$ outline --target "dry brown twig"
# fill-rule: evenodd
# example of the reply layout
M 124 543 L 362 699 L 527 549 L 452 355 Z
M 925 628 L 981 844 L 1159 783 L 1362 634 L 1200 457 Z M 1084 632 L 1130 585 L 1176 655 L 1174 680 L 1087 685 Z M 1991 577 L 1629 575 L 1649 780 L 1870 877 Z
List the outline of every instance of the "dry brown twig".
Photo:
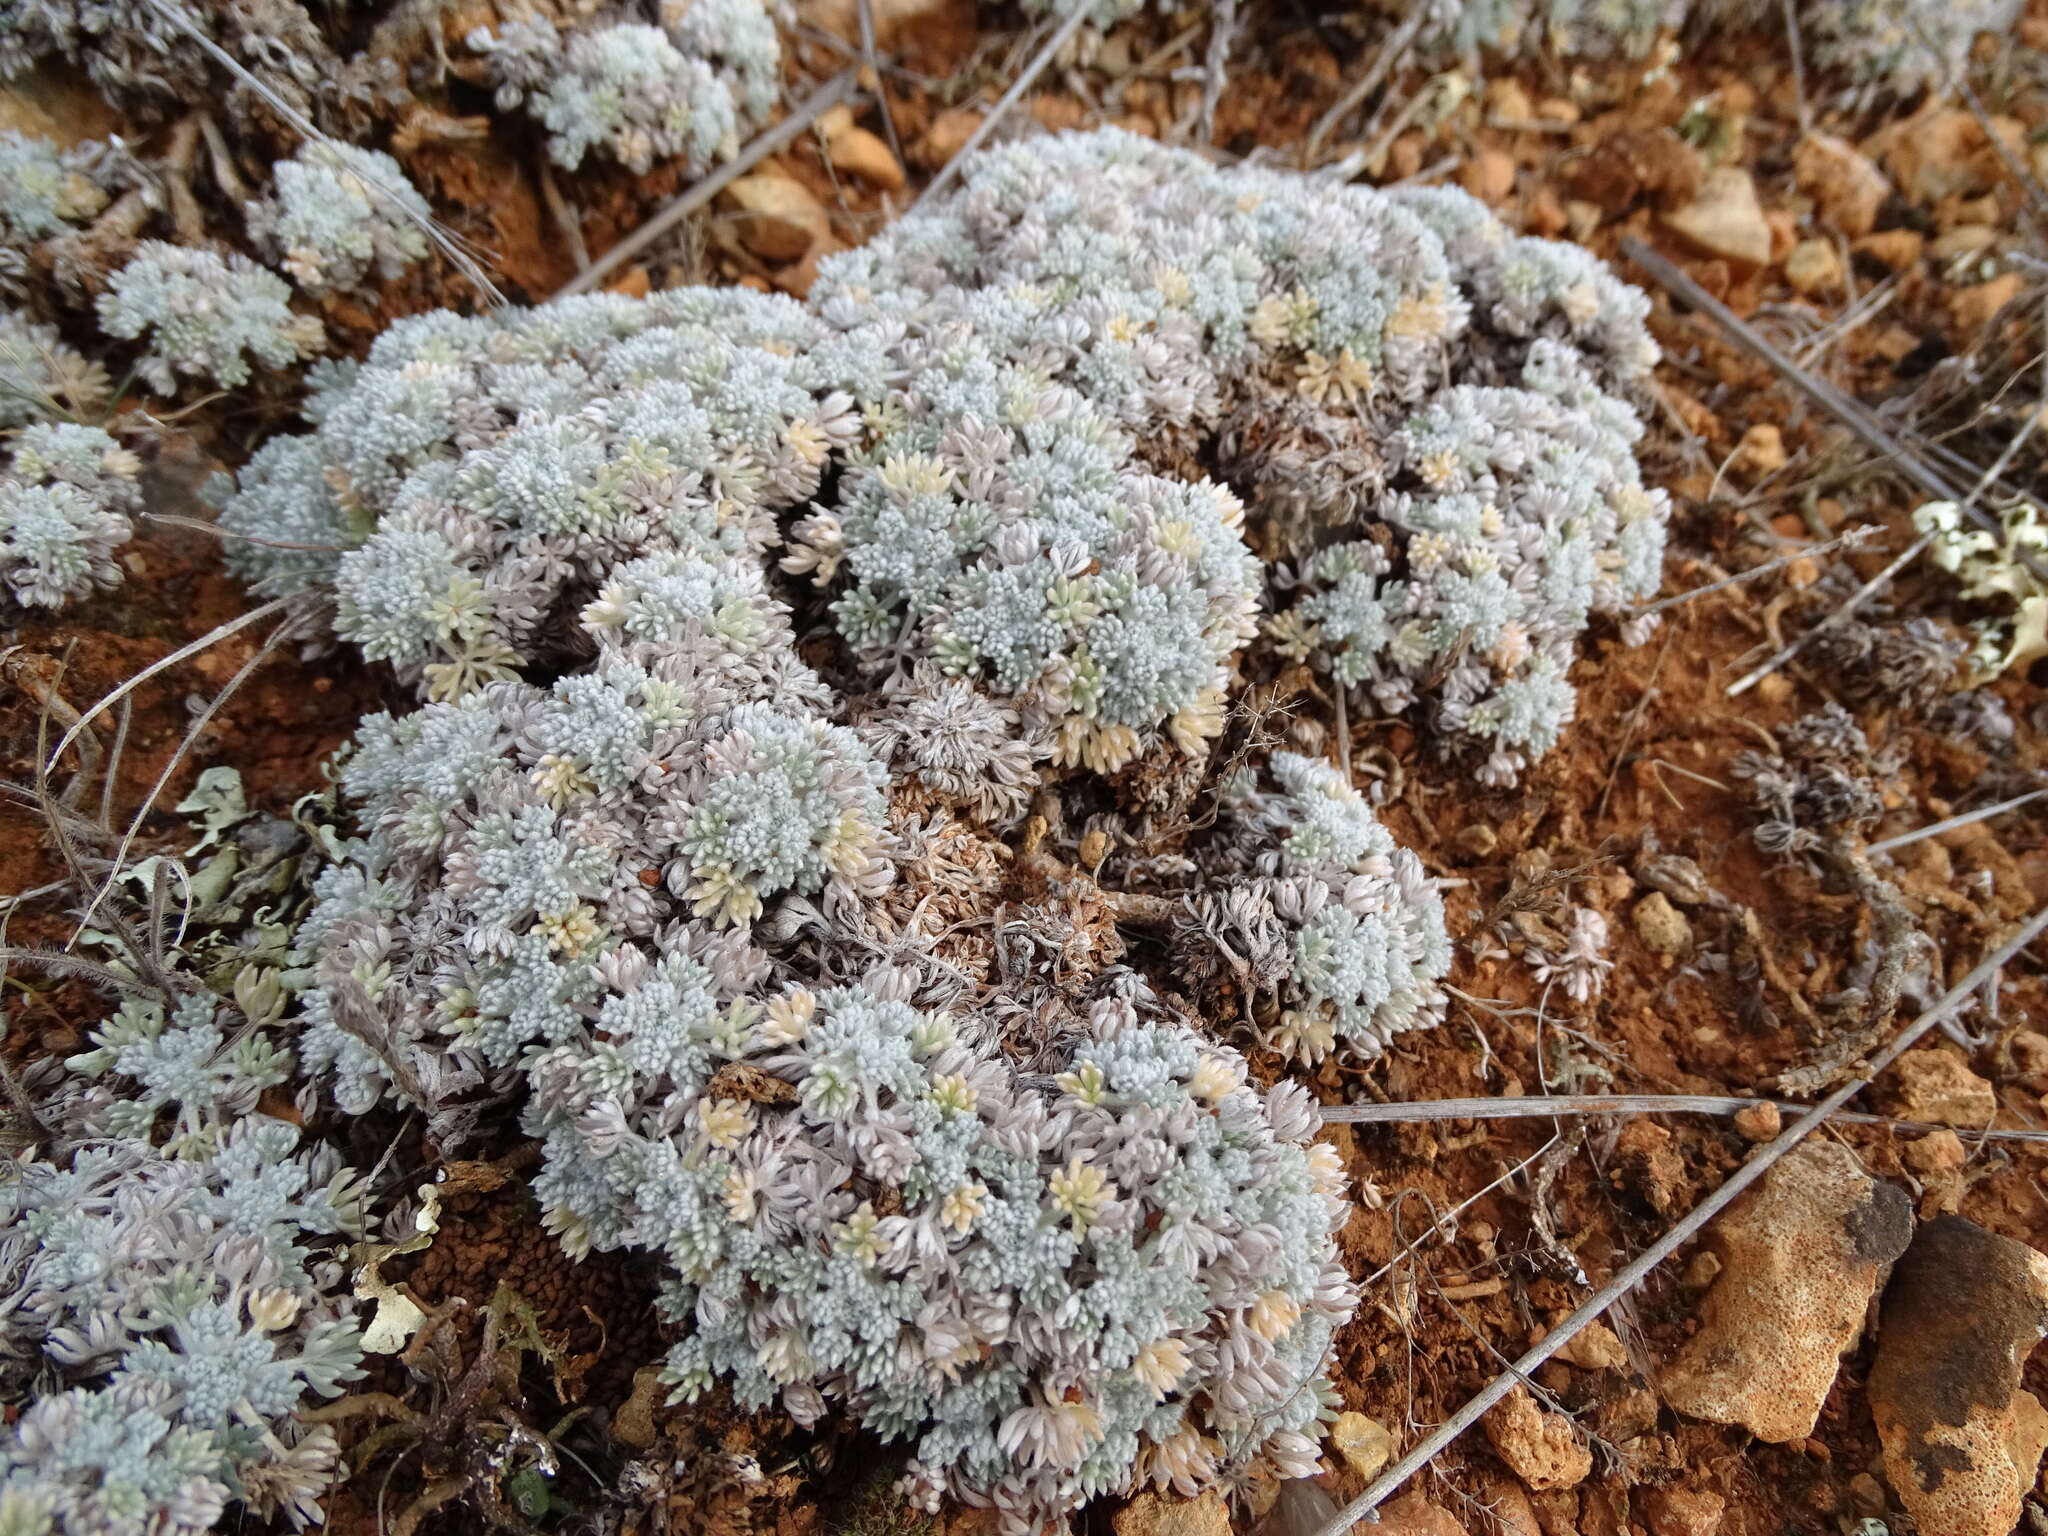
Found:
M 1894 1036 L 1858 1077 L 1844 1083 L 1764 1146 L 1682 1220 L 1640 1254 L 1454 1414 L 1382 1474 L 1312 1536 L 1344 1536 L 1510 1392 L 1698 1232 L 1815 1129 L 1830 1118 L 2048 927 L 2048 908 L 2043 908 L 1985 957 L 1969 974 Z

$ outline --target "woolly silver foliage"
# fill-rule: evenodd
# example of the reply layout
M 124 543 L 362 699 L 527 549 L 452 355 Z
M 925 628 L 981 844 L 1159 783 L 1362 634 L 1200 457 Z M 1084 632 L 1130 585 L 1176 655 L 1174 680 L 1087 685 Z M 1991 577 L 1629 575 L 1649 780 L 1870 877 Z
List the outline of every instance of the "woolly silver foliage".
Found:
M 319 319 L 295 314 L 289 306 L 291 290 L 283 280 L 236 253 L 223 257 L 206 249 L 143 241 L 98 299 L 99 320 L 107 335 L 130 340 L 148 339 L 137 371 L 159 394 L 174 394 L 180 376 L 201 378 L 231 389 L 249 382 L 252 362 L 277 370 L 315 354 L 325 342 Z
M 388 281 L 428 254 L 429 242 L 421 222 L 432 218 L 429 207 L 394 160 L 383 153 L 332 141 L 313 141 L 273 168 L 274 188 L 270 197 L 246 205 L 249 233 L 306 292 L 314 294 L 359 288 L 372 273 Z
M 119 584 L 121 570 L 112 557 L 116 548 L 134 536 L 130 514 L 140 510 L 141 498 L 136 483 L 141 466 L 136 457 L 98 427 L 40 423 L 23 428 L 14 440 L 11 461 L 0 475 L 0 583 L 13 603 L 51 608 Z

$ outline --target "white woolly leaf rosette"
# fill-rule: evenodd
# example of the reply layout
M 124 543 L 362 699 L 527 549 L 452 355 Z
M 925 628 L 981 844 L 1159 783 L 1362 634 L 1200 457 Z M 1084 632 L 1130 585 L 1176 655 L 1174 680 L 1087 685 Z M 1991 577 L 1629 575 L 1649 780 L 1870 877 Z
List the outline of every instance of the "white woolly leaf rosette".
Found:
M 334 141 L 309 141 L 290 159 L 275 163 L 271 195 L 245 205 L 250 234 L 308 294 L 358 289 L 373 272 L 388 281 L 428 254 L 431 209 L 395 160 L 381 152 Z
M 400 321 L 380 336 L 365 363 L 316 371 L 308 435 L 275 438 L 255 455 L 223 502 L 222 525 L 250 537 L 229 545 L 230 562 L 263 595 L 332 589 L 339 633 L 437 699 L 452 699 L 530 666 L 580 661 L 589 648 L 562 604 L 600 589 L 621 565 L 665 555 L 748 558 L 776 540 L 775 514 L 817 491 L 829 456 L 852 440 L 848 400 L 825 384 L 834 367 L 821 330 L 794 302 L 738 290 L 683 289 L 644 301 L 604 294 L 470 318 L 442 312 Z
M 858 737 L 815 713 L 824 692 L 783 640 L 722 667 L 683 647 L 636 661 L 607 649 L 595 670 L 545 688 L 512 681 L 404 716 L 366 719 L 340 777 L 370 831 L 350 862 L 326 871 L 299 941 L 316 966 L 302 1051 L 309 1070 L 331 1075 L 341 1105 L 359 1113 L 387 1091 L 434 1108 L 482 1081 L 508 1077 L 525 1052 L 569 1037 L 632 943 L 685 944 L 679 925 L 701 921 L 700 943 L 730 929 L 742 951 L 746 927 L 785 891 L 851 901 L 890 877 L 882 846 L 884 773 Z M 627 568 L 607 602 L 626 625 L 650 608 L 645 566 Z M 742 603 L 749 643 L 762 611 Z
M 1356 1062 L 1376 1056 L 1400 1033 L 1440 1023 L 1445 1000 L 1440 983 L 1453 958 L 1441 893 L 1414 853 L 1396 843 L 1365 798 L 1334 766 L 1298 754 L 1279 752 L 1267 766 L 1276 788 L 1267 788 L 1248 770 L 1225 788 L 1225 829 L 1242 843 L 1249 867 L 1241 880 L 1223 881 L 1191 899 L 1177 936 L 1183 964 L 1197 982 L 1228 975 L 1250 995 L 1263 1045 L 1311 1066 L 1336 1051 Z
M 1356 1303 L 1333 1242 L 1346 1213 L 1341 1165 L 1304 1090 L 1285 1083 L 1263 1094 L 1248 1086 L 1242 1059 L 1176 1023 L 1148 1021 L 1129 999 L 1104 999 L 1051 1078 L 1021 1071 L 982 1037 L 983 1026 L 852 991 L 783 991 L 765 1004 L 726 1000 L 703 965 L 677 954 L 622 967 L 586 1041 L 566 1043 L 533 1061 L 530 1124 L 547 1148 L 535 1191 L 570 1248 L 628 1246 L 658 1250 L 677 1269 L 664 1306 L 683 1331 L 665 1372 L 682 1398 L 724 1379 L 749 1408 L 777 1403 L 806 1425 L 837 1403 L 882 1436 L 913 1442 L 910 1492 L 996 1505 L 1014 1529 L 1036 1528 L 1094 1496 L 1149 1484 L 1191 1493 L 1262 1465 L 1284 1477 L 1314 1472 L 1330 1339 Z
M 52 608 L 118 585 L 122 575 L 114 551 L 134 535 L 130 514 L 141 511 L 140 459 L 99 428 L 66 423 L 39 423 L 25 427 L 14 439 L 12 461 L 0 475 L 0 591 L 17 605 Z

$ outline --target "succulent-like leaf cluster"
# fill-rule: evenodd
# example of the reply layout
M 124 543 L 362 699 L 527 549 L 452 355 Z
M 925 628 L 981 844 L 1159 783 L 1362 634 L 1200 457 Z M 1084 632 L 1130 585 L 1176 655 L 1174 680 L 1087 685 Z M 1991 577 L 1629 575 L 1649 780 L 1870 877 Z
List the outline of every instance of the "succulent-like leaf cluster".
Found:
M 745 133 L 762 121 L 777 97 L 780 55 L 775 27 L 758 0 L 665 0 L 660 26 L 608 16 L 564 33 L 543 18 L 522 19 L 473 30 L 467 44 L 482 57 L 501 111 L 524 105 L 550 131 L 549 151 L 555 162 L 573 171 L 592 149 L 601 149 L 630 170 L 643 174 L 658 161 L 679 160 L 692 174 L 736 154 Z
M 306 292 L 314 294 L 358 288 L 372 273 L 388 281 L 428 253 L 428 240 L 421 223 L 431 217 L 430 210 L 397 163 L 386 154 L 333 141 L 312 141 L 273 168 L 274 187 L 270 197 L 246 205 L 250 234 Z
M 225 526 L 271 543 L 230 546 L 229 558 L 264 593 L 334 588 L 340 634 L 439 698 L 451 698 L 535 664 L 557 671 L 590 653 L 590 635 L 552 620 L 563 604 L 587 602 L 622 565 L 674 551 L 714 558 L 744 556 L 775 541 L 777 513 L 818 490 L 826 461 L 859 431 L 848 397 L 829 387 L 834 369 L 819 326 L 794 302 L 733 290 L 677 290 L 643 302 L 606 294 L 466 319 L 444 312 L 398 322 L 379 337 L 364 365 L 315 371 L 308 436 L 275 438 L 252 459 L 222 514 Z
M 1335 767 L 1294 753 L 1277 752 L 1268 763 L 1271 788 L 1248 769 L 1226 788 L 1227 831 L 1239 869 L 1222 874 L 1191 899 L 1177 935 L 1185 969 L 1200 980 L 1230 979 L 1249 996 L 1265 1045 L 1309 1065 L 1340 1049 L 1352 1061 L 1377 1055 L 1397 1033 L 1440 1023 L 1445 1000 L 1438 984 L 1450 966 L 1451 952 L 1441 896 L 1414 853 L 1396 844 L 1363 796 Z
M 0 431 L 48 417 L 89 415 L 103 406 L 112 390 L 104 369 L 62 342 L 54 327 L 38 324 L 11 310 L 0 308 Z
M 1313 1471 L 1329 1338 L 1355 1301 L 1331 1238 L 1344 1213 L 1342 1169 L 1331 1147 L 1309 1145 L 1318 1120 L 1300 1088 L 1251 1089 L 1242 1060 L 1169 1017 L 1141 986 L 1100 998 L 1051 1078 L 1017 1071 L 974 1018 L 959 1021 L 855 990 L 778 992 L 762 1004 L 725 1000 L 705 967 L 677 953 L 631 971 L 596 1021 L 604 1042 L 564 1044 L 535 1062 L 532 1121 L 549 1154 L 537 1187 L 554 1223 L 577 1245 L 628 1242 L 662 1251 L 677 1270 L 664 1305 L 688 1329 L 665 1374 L 688 1397 L 725 1378 L 747 1406 L 779 1403 L 804 1425 L 842 1401 L 882 1434 L 915 1442 L 909 1491 L 934 1506 L 941 1491 L 995 1506 L 1020 1527 L 1046 1520 L 1093 1496 L 1147 1482 L 1194 1492 L 1257 1457 L 1288 1477 Z
M 122 984 L 117 1008 L 90 1032 L 90 1048 L 62 1062 L 34 1062 L 24 1078 L 39 1115 L 31 1147 L 0 1170 L 0 1381 L 12 1411 L 0 1442 L 0 1530 L 15 1533 L 147 1532 L 191 1536 L 214 1528 L 231 1500 L 302 1526 L 320 1520 L 319 1495 L 341 1470 L 333 1433 L 300 1425 L 296 1411 L 360 1378 L 360 1351 L 343 1241 L 363 1234 L 365 1185 L 330 1149 L 265 1111 L 264 1097 L 289 1081 L 294 1061 L 281 1019 L 286 997 L 274 971 L 245 957 L 221 974 L 235 1004 L 207 992 L 184 953 L 169 950 L 134 971 L 154 979 Z
M 277 370 L 316 354 L 324 343 L 324 330 L 317 318 L 295 314 L 290 307 L 291 288 L 284 280 L 237 253 L 224 257 L 212 251 L 152 240 L 143 242 L 97 300 L 103 331 L 118 338 L 148 341 L 137 371 L 159 394 L 174 394 L 180 376 L 201 378 L 229 388 L 249 382 L 252 362 Z
M 65 232 L 100 211 L 108 200 L 107 191 L 92 173 L 105 146 L 90 143 L 67 153 L 46 139 L 11 131 L 0 131 L 0 293 L 21 297 L 29 287 L 28 251 L 37 243 Z
M 305 8 L 295 0 L 206 0 L 174 8 L 192 27 L 181 26 L 148 0 L 13 0 L 0 10 L 0 81 L 23 75 L 43 58 L 56 57 L 83 68 L 96 87 L 109 99 L 138 114 L 159 114 L 181 103 L 217 105 L 221 96 L 234 97 L 238 109 L 251 100 L 242 84 L 216 70 L 215 60 L 193 32 L 231 53 L 268 90 L 303 115 L 332 93 L 341 71 L 333 51 Z
M 120 583 L 120 569 L 113 559 L 114 550 L 134 535 L 130 514 L 140 510 L 139 460 L 102 429 L 70 424 L 39 423 L 22 428 L 12 443 L 11 462 L 0 473 L 0 585 L 14 604 L 52 608 Z
M 1246 545 L 1243 506 L 1226 486 L 1178 471 L 1214 450 L 1265 511 L 1267 538 L 1308 558 L 1309 581 L 1332 589 L 1283 617 L 1283 640 L 1395 710 L 1416 702 L 1490 750 L 1489 776 L 1508 781 L 1553 741 L 1573 702 L 1564 671 L 1591 611 L 1621 612 L 1655 582 L 1666 511 L 1629 456 L 1640 426 L 1620 397 L 1654 361 L 1642 300 L 1578 248 L 1515 238 L 1463 194 L 1320 190 L 1277 172 L 1230 170 L 1114 132 L 1045 141 L 981 157 L 954 199 L 825 266 L 808 311 L 735 292 L 604 298 L 470 321 L 437 314 L 394 326 L 363 368 L 328 371 L 308 408 L 316 433 L 271 444 L 252 462 L 224 516 L 238 531 L 279 542 L 352 546 L 339 571 L 340 632 L 447 698 L 536 658 L 556 596 L 648 548 L 765 548 L 779 538 L 772 514 L 834 485 L 791 529 L 781 568 L 826 589 L 839 631 L 878 673 L 924 664 L 990 689 L 1056 760 L 1113 772 L 1166 738 L 1197 757 L 1220 729 L 1233 656 L 1254 631 L 1264 573 Z M 238 557 L 266 591 L 322 581 L 324 561 L 251 544 Z M 1370 521 L 1376 538 L 1317 553 L 1345 524 Z
M 1108 133 L 1025 144 L 974 161 L 954 196 L 825 268 L 809 304 L 706 289 L 399 322 L 360 364 L 316 369 L 307 433 L 264 446 L 225 503 L 231 557 L 263 593 L 331 596 L 336 633 L 421 688 L 424 708 L 366 721 L 340 774 L 363 827 L 304 928 L 307 1063 L 353 1112 L 387 1098 L 421 1108 L 444 1146 L 509 1093 L 546 1149 L 536 1191 L 568 1250 L 645 1247 L 674 1265 L 672 1380 L 688 1392 L 718 1380 L 808 1420 L 835 1404 L 916 1447 L 912 1491 L 994 1501 L 1020 1526 L 1145 1479 L 1190 1490 L 1265 1463 L 1306 1470 L 1329 1330 L 1350 1304 L 1331 1255 L 1337 1184 L 1300 1094 L 1254 1095 L 1235 1055 L 1201 1039 L 1128 971 L 1099 887 L 1045 853 L 1044 765 L 1203 768 L 1267 583 L 1251 541 L 1293 561 L 1295 638 L 1342 682 L 1488 743 L 1504 776 L 1546 745 L 1572 704 L 1562 673 L 1587 618 L 1654 585 L 1664 511 L 1635 476 L 1627 392 L 1653 362 L 1641 298 L 1574 249 L 1511 238 L 1469 198 L 1321 187 Z M 1212 833 L 1179 864 L 1182 970 L 1236 983 L 1265 1042 L 1299 1058 L 1367 1054 L 1438 1017 L 1449 948 L 1435 886 L 1335 768 L 1283 752 L 1233 775 Z M 871 683 L 843 727 L 776 594 L 809 588 Z M 1034 808 L 1021 848 L 992 841 Z

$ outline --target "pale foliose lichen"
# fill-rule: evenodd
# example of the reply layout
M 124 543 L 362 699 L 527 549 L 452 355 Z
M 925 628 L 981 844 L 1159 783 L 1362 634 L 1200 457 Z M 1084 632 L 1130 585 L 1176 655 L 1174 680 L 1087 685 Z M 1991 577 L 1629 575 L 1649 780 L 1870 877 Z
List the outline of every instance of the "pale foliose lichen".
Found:
M 744 135 L 763 120 L 778 96 L 780 52 L 774 24 L 756 0 L 665 0 L 659 26 L 628 19 L 599 19 L 563 33 L 545 19 L 517 19 L 473 30 L 466 41 L 485 65 L 500 111 L 524 105 L 550 131 L 549 152 L 558 165 L 575 170 L 592 149 L 600 149 L 633 172 L 644 173 L 657 162 L 680 161 L 686 170 L 697 172 L 737 154 Z
M 139 460 L 102 429 L 70 424 L 40 423 L 23 428 L 14 438 L 10 461 L 0 473 L 0 590 L 15 605 L 53 608 L 119 584 L 121 573 L 113 552 L 133 536 L 132 514 L 140 510 Z
M 102 331 L 114 337 L 148 342 L 136 370 L 159 394 L 174 394 L 181 376 L 200 378 L 230 389 L 248 383 L 253 363 L 279 370 L 313 355 L 324 345 L 324 329 L 317 318 L 295 314 L 290 307 L 291 289 L 283 279 L 236 253 L 223 257 L 211 251 L 153 240 L 142 242 L 97 300 Z
M 1957 503 L 1928 502 L 1914 511 L 1915 528 L 1929 538 L 1928 561 L 1957 580 L 1962 598 L 2000 610 L 1973 625 L 1977 640 L 1964 661 L 1974 682 L 1982 683 L 2048 654 L 2048 578 L 2038 573 L 2048 566 L 2048 525 L 2032 502 L 2021 500 L 2002 510 L 1997 535 L 1971 523 Z
M 396 162 L 383 153 L 333 141 L 306 143 L 292 159 L 278 162 L 273 169 L 274 189 L 269 197 L 246 205 L 250 236 L 269 253 L 304 291 L 315 294 L 359 288 L 372 274 L 388 282 L 428 254 L 430 209 Z

